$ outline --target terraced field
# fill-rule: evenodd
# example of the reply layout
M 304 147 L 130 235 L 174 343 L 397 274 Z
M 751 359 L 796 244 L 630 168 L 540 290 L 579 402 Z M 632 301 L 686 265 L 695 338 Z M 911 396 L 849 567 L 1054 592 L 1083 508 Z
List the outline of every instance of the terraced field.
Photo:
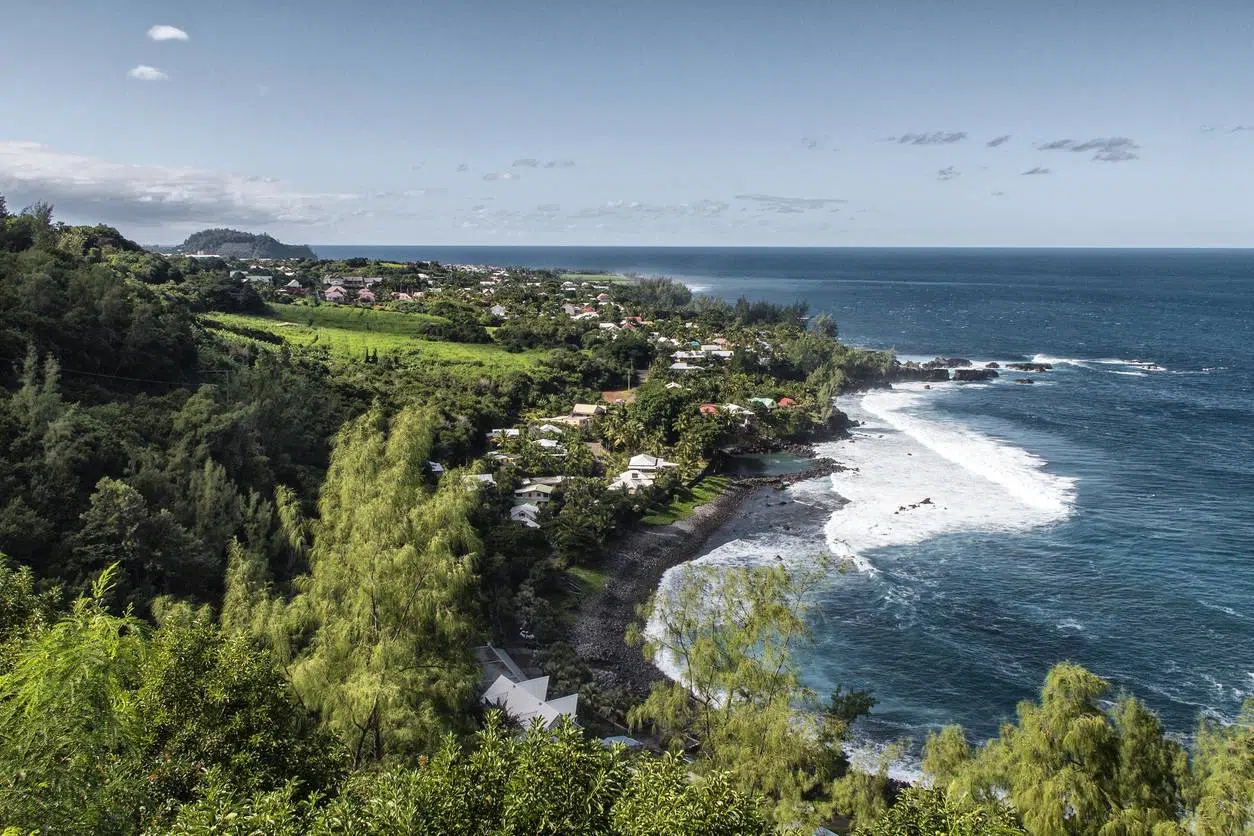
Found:
M 203 322 L 231 339 L 246 340 L 263 345 L 277 343 L 276 337 L 294 346 L 307 347 L 321 346 L 334 354 L 361 359 L 369 351 L 414 353 L 449 366 L 451 373 L 505 372 L 530 368 L 546 355 L 540 351 L 512 353 L 495 344 L 477 344 L 434 341 L 416 336 L 422 323 L 441 322 L 441 317 L 331 305 L 310 306 L 271 305 L 271 316 L 262 316 L 216 313 L 202 315 Z

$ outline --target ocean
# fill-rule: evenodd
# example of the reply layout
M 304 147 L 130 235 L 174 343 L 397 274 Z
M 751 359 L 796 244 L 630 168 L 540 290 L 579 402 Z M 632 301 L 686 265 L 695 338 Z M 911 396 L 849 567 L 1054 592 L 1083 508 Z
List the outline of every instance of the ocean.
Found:
M 853 468 L 748 508 L 709 542 L 704 562 L 737 563 L 833 554 L 849 559 L 855 571 L 834 574 L 814 606 L 815 646 L 803 655 L 807 684 L 823 695 L 838 685 L 872 690 L 879 703 L 858 729 L 864 758 L 887 741 L 909 739 L 915 755 L 926 731 L 958 722 L 975 738 L 992 737 L 1020 700 L 1035 696 L 1050 665 L 1066 658 L 1084 665 L 1156 709 L 1169 731 L 1186 738 L 1201 716 L 1232 719 L 1254 684 L 1254 251 L 1200 250 L 537 248 L 362 248 L 350 252 L 369 257 L 601 269 L 676 277 L 701 293 L 785 302 L 806 300 L 812 313 L 831 312 L 847 343 L 896 350 L 901 358 L 964 357 L 979 363 L 1033 361 L 1053 364 L 1045 373 L 1006 372 L 989 384 L 910 385 L 840 398 L 839 406 L 860 422 L 852 441 L 824 445 L 822 451 Z M 351 248 L 317 248 L 320 254 L 343 256 Z

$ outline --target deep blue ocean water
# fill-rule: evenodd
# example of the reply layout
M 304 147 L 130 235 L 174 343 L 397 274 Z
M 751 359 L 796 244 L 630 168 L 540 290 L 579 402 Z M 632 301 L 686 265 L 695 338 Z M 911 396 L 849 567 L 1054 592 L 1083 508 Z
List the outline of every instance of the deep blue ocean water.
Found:
M 864 733 L 878 742 L 959 721 L 975 736 L 991 736 L 1020 700 L 1034 695 L 1050 665 L 1065 658 L 1081 663 L 1149 703 L 1172 731 L 1187 736 L 1200 715 L 1231 718 L 1254 686 L 1254 251 L 496 248 L 319 248 L 319 254 L 591 268 L 680 277 L 701 293 L 810 303 L 811 312 L 832 312 L 846 341 L 914 356 L 961 356 L 983 361 L 1049 360 L 1055 369 L 1040 375 L 1006 374 L 991 385 L 919 387 L 842 399 L 841 406 L 864 423 L 853 441 L 827 451 L 859 467 L 857 473 L 794 488 L 792 509 L 754 508 L 711 544 L 711 560 L 751 560 L 810 551 L 855 555 L 861 569 L 837 576 L 821 596 L 816 614 L 817 645 L 805 658 L 809 684 L 822 693 L 838 683 L 871 689 L 880 701 Z M 927 497 L 932 504 L 903 510 Z

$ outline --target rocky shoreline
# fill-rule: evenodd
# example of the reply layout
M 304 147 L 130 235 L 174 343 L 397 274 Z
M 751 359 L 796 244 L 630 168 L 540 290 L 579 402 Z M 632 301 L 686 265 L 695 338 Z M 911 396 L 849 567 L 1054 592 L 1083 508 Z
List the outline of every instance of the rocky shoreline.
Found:
M 596 683 L 603 689 L 623 689 L 635 699 L 643 699 L 654 682 L 664 678 L 662 673 L 644 659 L 639 648 L 627 646 L 624 636 L 630 624 L 637 620 L 637 608 L 655 592 L 665 571 L 699 556 L 706 541 L 735 514 L 742 503 L 759 488 L 772 487 L 780 489 L 804 480 L 822 477 L 845 468 L 835 460 L 819 458 L 803 471 L 784 475 L 739 478 L 732 481 L 723 494 L 696 509 L 691 517 L 663 526 L 641 526 L 629 531 L 610 547 L 601 567 L 609 579 L 602 591 L 582 599 L 565 638 L 592 672 Z

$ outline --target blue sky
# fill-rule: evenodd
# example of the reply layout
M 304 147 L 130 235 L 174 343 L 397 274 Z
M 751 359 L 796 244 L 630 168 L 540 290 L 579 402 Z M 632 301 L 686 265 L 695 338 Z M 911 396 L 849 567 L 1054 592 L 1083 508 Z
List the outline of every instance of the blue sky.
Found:
M 902 245 L 1254 245 L 1254 4 L 1241 0 L 1070 0 L 885 0 L 875 3 L 722 0 L 516 3 L 432 0 L 425 2 L 97 2 L 54 0 L 6 9 L 0 43 L 0 189 L 14 206 L 45 198 L 70 222 L 103 220 L 144 242 L 173 242 L 206 225 L 229 225 L 308 243 Z

